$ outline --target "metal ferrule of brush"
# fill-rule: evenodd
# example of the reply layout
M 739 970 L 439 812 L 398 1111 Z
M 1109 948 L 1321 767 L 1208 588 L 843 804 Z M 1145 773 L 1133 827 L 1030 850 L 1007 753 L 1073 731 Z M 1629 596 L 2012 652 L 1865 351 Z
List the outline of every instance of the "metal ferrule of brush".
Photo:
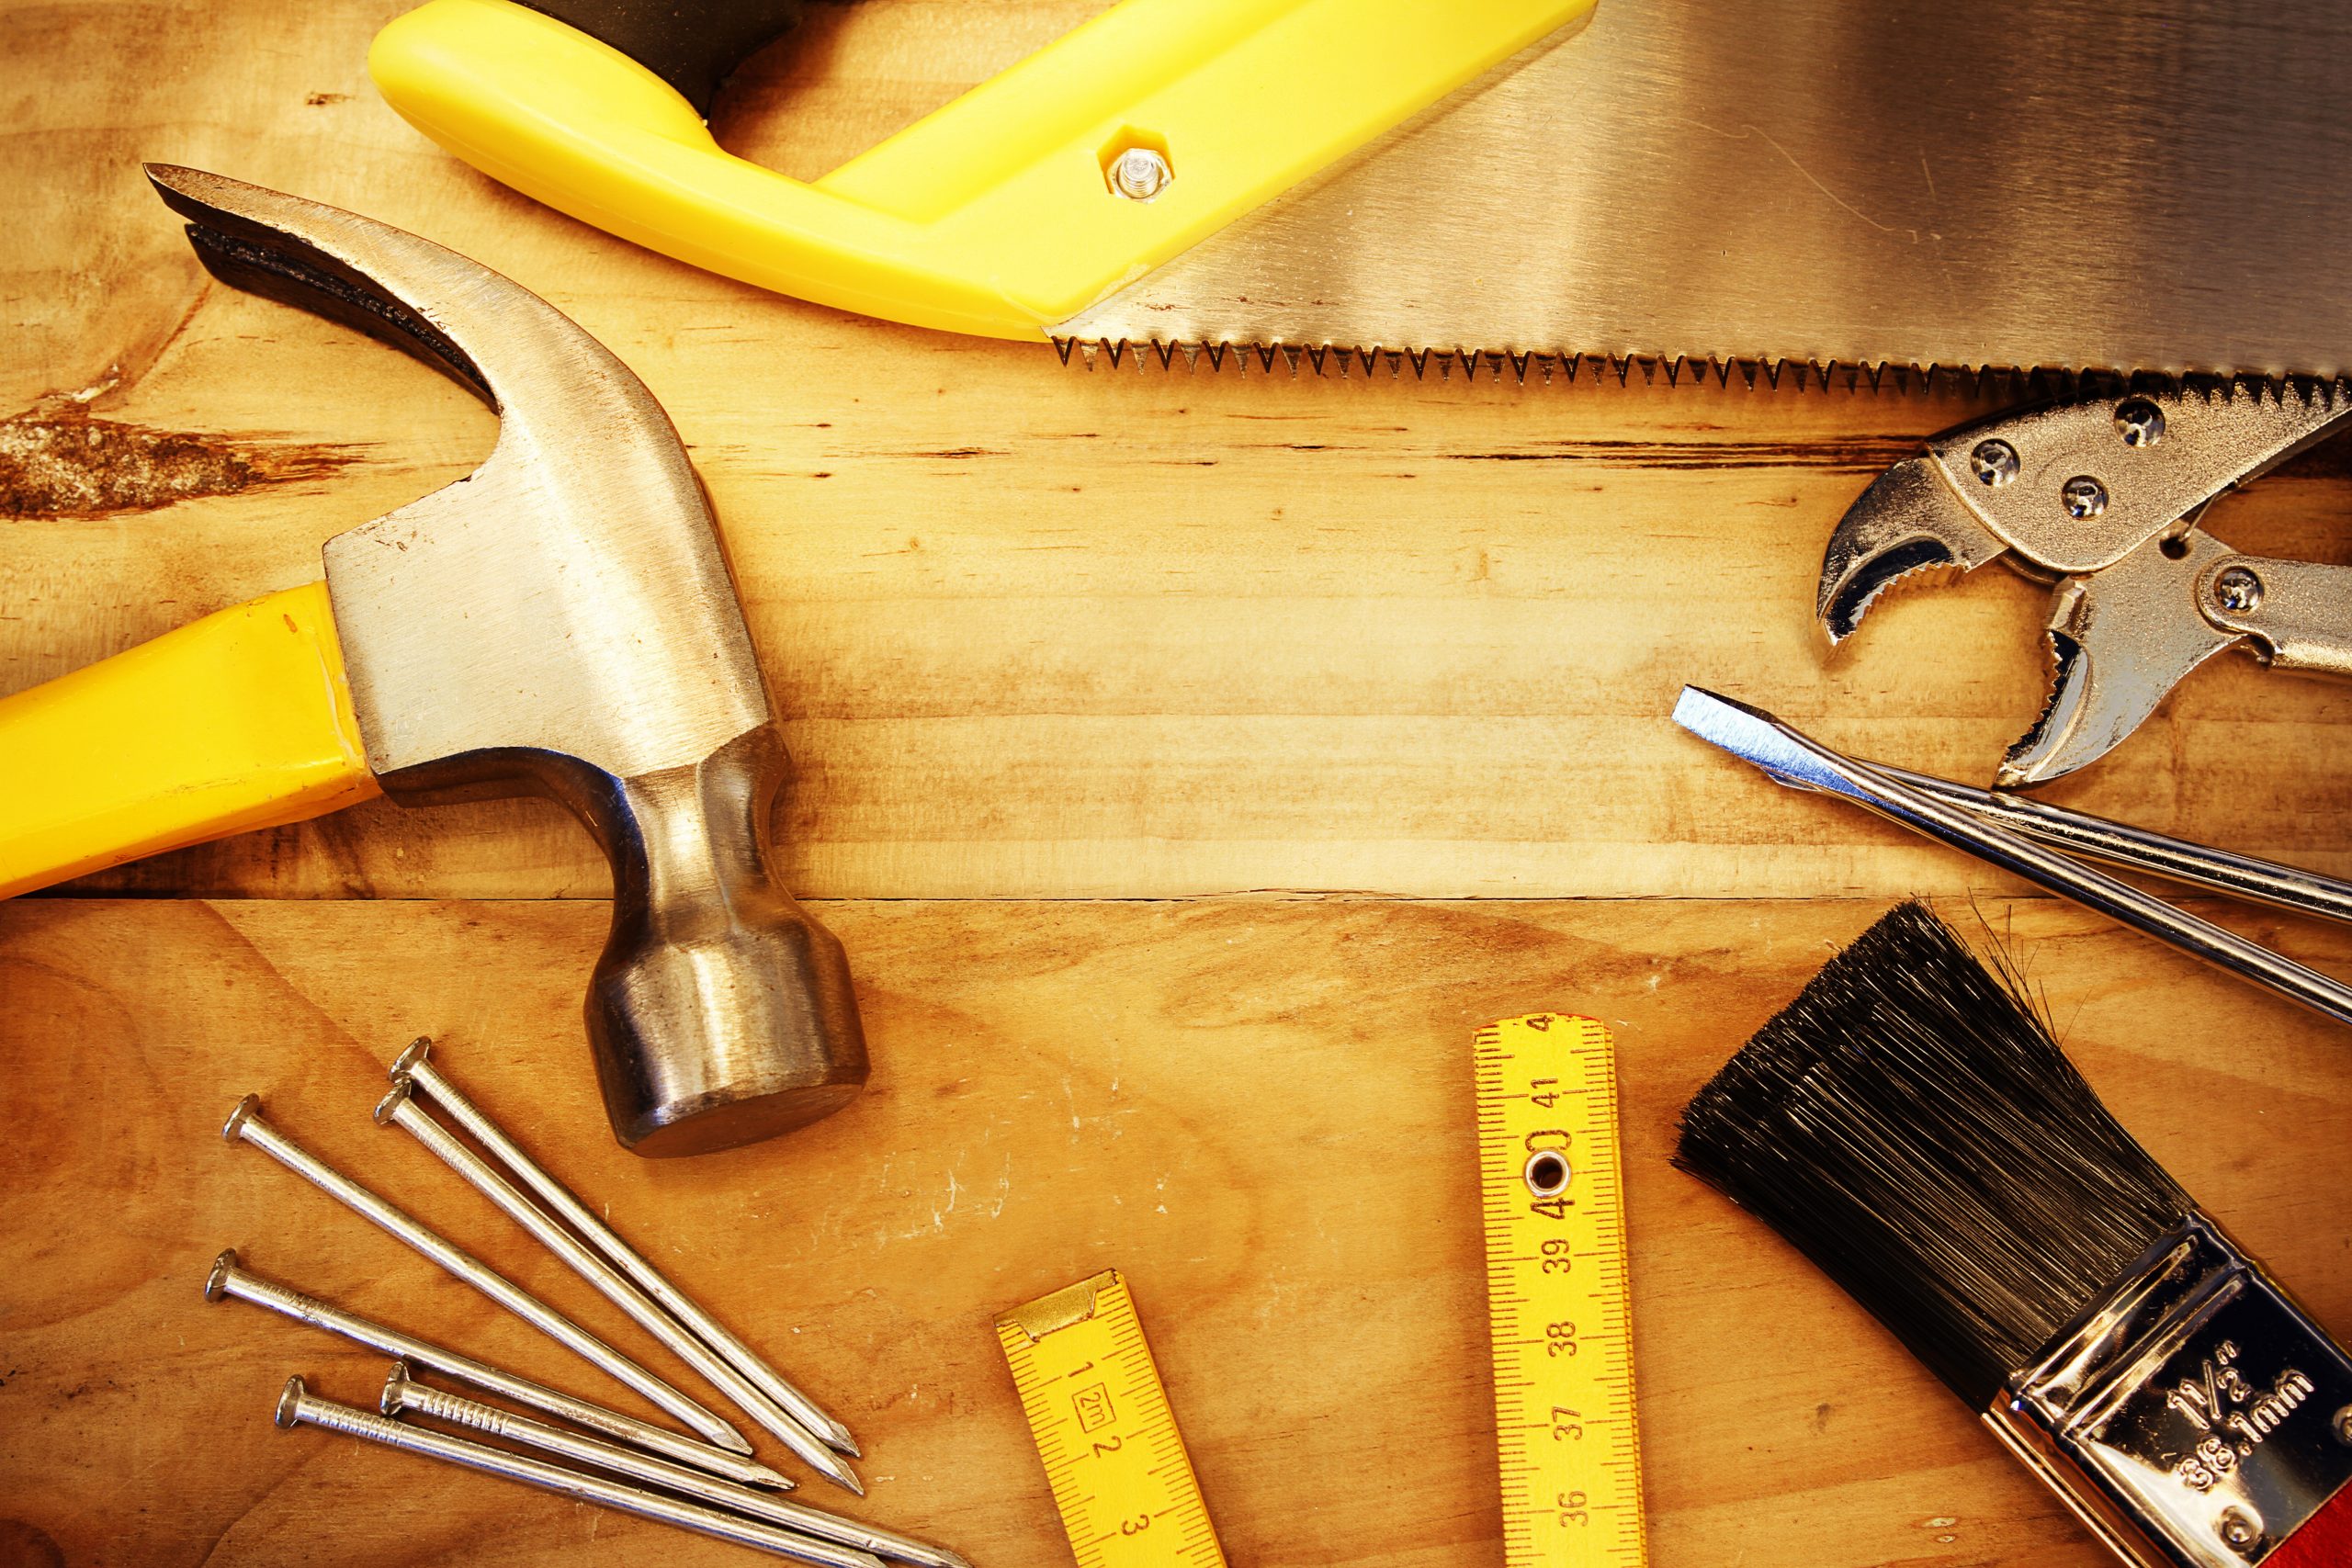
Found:
M 2144 1253 L 2104 1298 L 2059 1332 L 2033 1362 L 2013 1374 L 1985 1421 L 2007 1446 L 2052 1484 L 2090 1528 L 2126 1561 L 2145 1568 L 2239 1568 L 2261 1562 L 2352 1478 L 2352 1362 L 2258 1267 L 2209 1220 L 2193 1213 Z

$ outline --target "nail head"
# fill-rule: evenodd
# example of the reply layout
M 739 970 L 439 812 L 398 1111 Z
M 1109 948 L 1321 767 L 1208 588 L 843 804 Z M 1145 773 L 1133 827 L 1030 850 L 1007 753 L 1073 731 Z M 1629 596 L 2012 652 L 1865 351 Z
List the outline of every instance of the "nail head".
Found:
M 429 1056 L 433 1043 L 429 1036 L 419 1036 L 408 1045 L 390 1066 L 388 1075 L 395 1081 L 410 1077 L 416 1067 L 424 1064 Z
M 222 1134 L 224 1140 L 232 1143 L 239 1141 L 243 1128 L 248 1120 L 259 1111 L 261 1104 L 260 1096 L 250 1092 L 242 1098 L 224 1124 Z
M 276 1423 L 280 1428 L 290 1429 L 299 1424 L 300 1406 L 306 1393 L 304 1380 L 299 1374 L 289 1378 L 284 1386 L 274 1417 Z
M 395 1359 L 389 1371 L 379 1397 L 379 1405 L 380 1412 L 388 1416 L 395 1416 L 405 1407 L 404 1394 L 411 1380 L 405 1360 Z
M 412 1098 L 414 1081 L 404 1076 L 395 1077 L 391 1088 L 373 1109 L 373 1119 L 379 1126 L 390 1124 L 400 1109 Z
M 204 1298 L 208 1303 L 218 1302 L 225 1295 L 227 1281 L 239 1264 L 239 1257 L 234 1248 L 228 1248 L 221 1251 L 215 1259 L 204 1289 Z

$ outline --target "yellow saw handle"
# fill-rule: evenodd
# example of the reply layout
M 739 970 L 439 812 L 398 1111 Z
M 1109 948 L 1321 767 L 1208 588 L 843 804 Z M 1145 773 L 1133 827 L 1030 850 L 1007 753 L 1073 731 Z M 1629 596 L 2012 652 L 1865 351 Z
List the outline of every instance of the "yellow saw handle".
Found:
M 823 178 L 803 184 L 725 152 L 687 96 L 627 52 L 514 0 L 431 0 L 378 34 L 368 65 L 385 97 L 401 116 L 468 163 L 537 200 L 645 246 L 737 279 L 864 314 L 949 331 L 1030 341 L 1591 9 L 1593 0 L 1127 0 Z M 1127 152 L 1158 155 L 1170 177 L 1148 200 L 1120 194 L 1113 173 Z
M 317 816 L 381 793 L 367 763 L 323 581 L 222 610 L 99 663 L 0 700 L 0 898 L 175 847 Z

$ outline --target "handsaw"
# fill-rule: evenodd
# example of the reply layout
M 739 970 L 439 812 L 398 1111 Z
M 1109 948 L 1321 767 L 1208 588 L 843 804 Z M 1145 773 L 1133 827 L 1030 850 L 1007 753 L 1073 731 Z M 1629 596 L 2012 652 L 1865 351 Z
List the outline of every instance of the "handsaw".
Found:
M 790 18 L 775 0 L 721 0 L 684 31 L 670 8 L 614 0 L 432 0 L 379 34 L 369 64 L 390 104 L 460 157 L 548 204 L 693 264 L 821 302 L 924 326 L 1159 357 L 1243 353 L 1400 367 L 1635 364 L 1776 378 L 1786 366 L 1900 378 L 1917 369 L 2335 377 L 2352 369 L 2352 296 L 2335 277 L 2352 227 L 2340 186 L 2352 152 L 2352 14 L 2322 0 L 2218 0 L 2196 6 L 2015 0 L 1956 6 L 1854 0 L 1127 0 L 824 178 L 804 185 L 724 153 L 702 123 L 721 78 Z

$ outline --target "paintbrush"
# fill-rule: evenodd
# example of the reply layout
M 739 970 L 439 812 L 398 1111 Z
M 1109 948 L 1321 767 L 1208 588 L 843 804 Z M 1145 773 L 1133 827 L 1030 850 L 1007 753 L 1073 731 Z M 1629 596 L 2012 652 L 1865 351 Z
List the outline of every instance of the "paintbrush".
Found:
M 1834 959 L 1685 1108 L 1675 1160 L 1770 1224 L 1874 1314 L 2125 1562 L 2144 1568 L 2341 1568 L 2352 1551 L 2352 1360 L 2110 1116 L 2027 1001 L 2014 969 L 1992 973 L 1922 904 L 1899 906 Z

